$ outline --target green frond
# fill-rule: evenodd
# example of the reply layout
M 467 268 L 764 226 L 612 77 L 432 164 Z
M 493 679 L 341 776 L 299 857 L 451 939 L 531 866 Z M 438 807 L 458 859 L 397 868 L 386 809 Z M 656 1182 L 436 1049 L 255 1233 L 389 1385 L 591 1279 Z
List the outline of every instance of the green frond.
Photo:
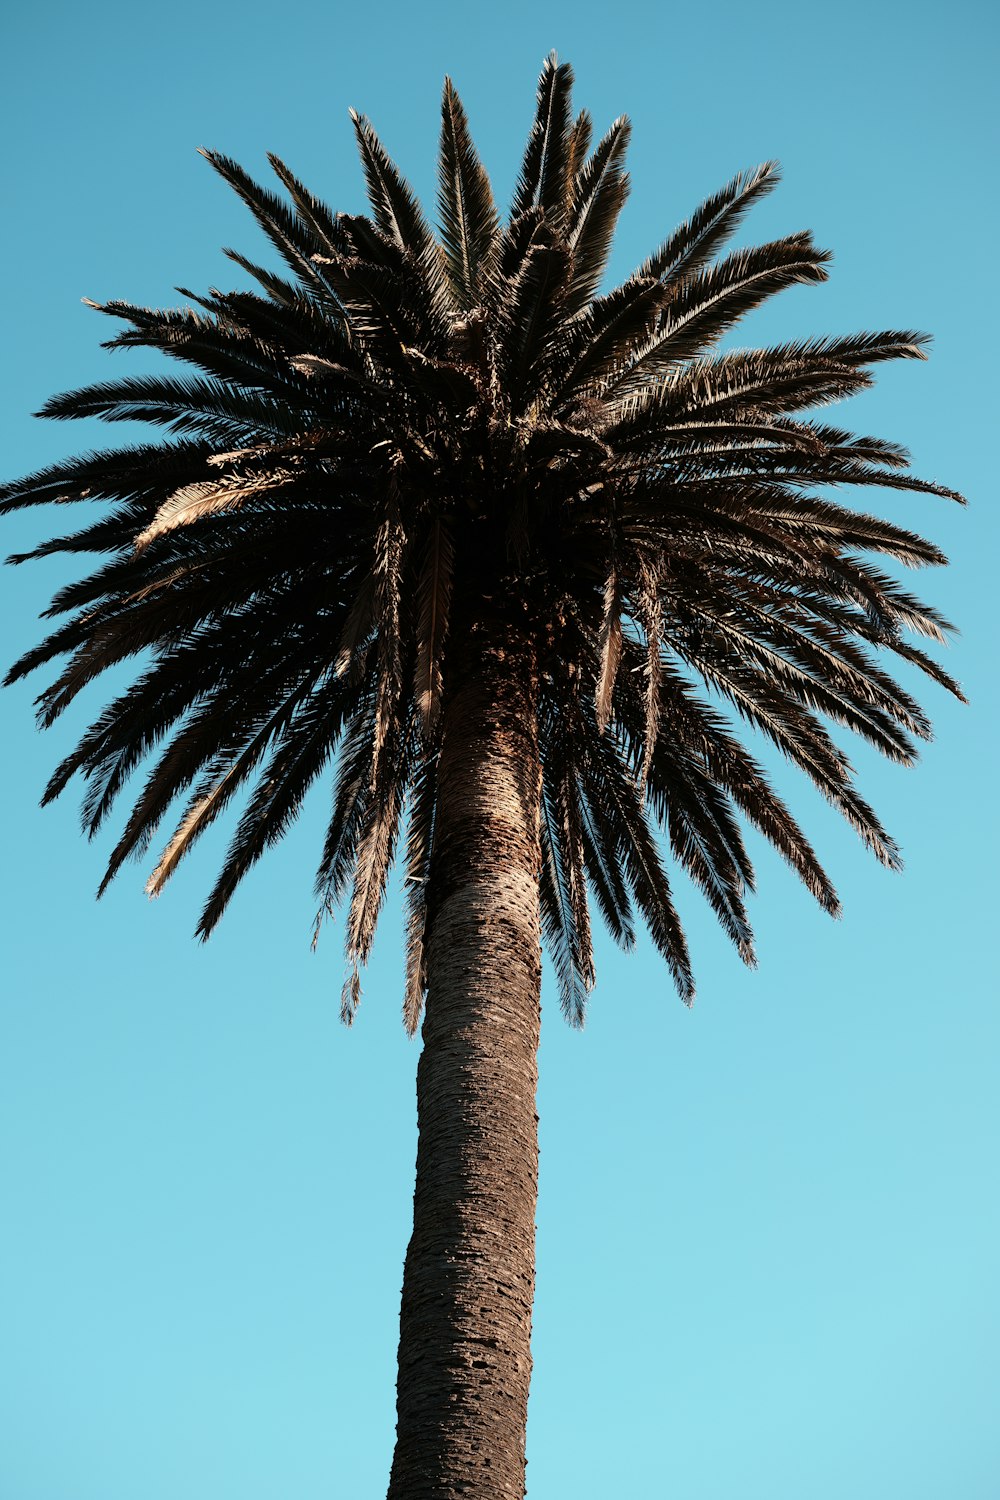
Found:
M 295 707 L 313 660 L 307 651 L 265 667 L 258 656 L 263 644 L 260 633 L 247 632 L 240 644 L 243 654 L 240 658 L 223 631 L 201 631 L 191 638 L 158 654 L 152 666 L 105 708 L 50 779 L 43 796 L 43 805 L 60 794 L 77 770 L 86 774 L 87 786 L 82 808 L 82 826 L 92 839 L 111 810 L 128 778 L 167 733 L 199 705 L 197 733 L 186 737 L 191 763 L 172 753 L 150 779 L 150 791 L 164 811 L 177 793 L 192 782 L 200 765 L 228 744 L 230 756 L 244 751 L 258 736 L 261 726 L 273 722 L 273 733 L 281 727 L 281 712 Z M 225 694 L 213 692 L 218 683 L 220 660 L 227 661 Z M 273 616 L 269 622 L 272 633 L 287 622 Z M 149 841 L 141 827 L 135 849 Z M 158 813 L 149 824 L 150 835 L 158 822 Z
M 633 278 L 619 288 L 594 302 L 582 312 L 568 331 L 566 369 L 556 384 L 558 409 L 571 408 L 581 396 L 599 392 L 603 377 L 619 370 L 638 348 L 645 347 L 656 326 L 666 296 L 662 287 L 656 280 Z M 602 401 L 602 408 L 606 411 L 609 403 Z
M 258 264 L 231 247 L 223 247 L 223 254 L 255 280 L 269 296 L 276 305 L 292 305 L 303 296 L 299 287 L 271 270 Z M 175 290 L 190 301 L 198 301 L 187 289 L 178 286 Z
M 825 281 L 830 254 L 815 248 L 807 235 L 796 235 L 758 247 L 737 252 L 680 284 L 664 309 L 659 327 L 619 374 L 608 382 L 606 392 L 620 394 L 638 389 L 678 364 L 703 354 L 725 331 L 771 296 L 795 284 Z
M 572 1026 L 581 1027 L 584 1021 L 589 986 L 582 973 L 578 934 L 561 867 L 559 837 L 559 831 L 546 805 L 543 817 L 541 838 L 542 860 L 539 876 L 539 899 L 543 937 L 554 968 L 559 994 L 560 1007 L 565 1018 Z
M 132 501 L 159 492 L 163 486 L 181 484 L 195 473 L 204 472 L 204 461 L 214 449 L 206 440 L 187 439 L 171 444 L 153 443 L 91 453 L 60 461 L 21 479 L 0 486 L 0 515 L 31 505 L 85 501 Z
M 845 818 L 881 862 L 891 868 L 900 868 L 899 850 L 874 813 L 852 786 L 848 763 L 815 717 L 798 712 L 798 705 L 810 708 L 810 692 L 803 682 L 789 695 L 787 673 L 777 681 L 722 657 L 721 653 L 701 651 L 688 657 L 704 680 L 729 700 L 743 718 L 766 736 L 786 757 L 809 777 L 824 796 Z M 853 727 L 862 726 L 864 734 L 882 747 L 876 727 L 859 714 Z M 835 706 L 831 694 L 826 704 Z M 892 758 L 906 758 L 900 753 Z
M 415 195 L 386 151 L 367 118 L 351 110 L 350 115 L 354 128 L 374 219 L 377 226 L 403 249 L 418 257 L 430 240 L 430 231 Z
M 451 291 L 457 307 L 466 310 L 477 305 L 482 276 L 494 250 L 499 223 L 489 178 L 472 143 L 464 110 L 450 79 L 446 78 L 442 101 L 442 121 L 438 176 L 439 185 L 438 200 L 443 242 Z
M 746 965 L 755 966 L 753 936 L 743 898 L 746 891 L 753 889 L 753 872 L 727 798 L 697 764 L 665 743 L 658 763 L 654 748 L 647 780 L 647 797 L 659 823 L 667 827 L 672 853 L 700 889 Z M 670 775 L 663 774 L 663 767 L 669 762 Z M 653 775 L 654 762 L 659 775 Z
M 433 737 L 439 718 L 443 685 L 442 664 L 444 646 L 447 638 L 451 601 L 454 564 L 454 549 L 447 524 L 437 517 L 432 523 L 419 576 L 416 600 L 418 612 L 414 692 L 417 710 L 425 736 Z
M 772 789 L 762 768 L 733 735 L 730 727 L 716 710 L 696 697 L 691 684 L 674 668 L 664 665 L 661 683 L 664 707 L 673 735 L 683 751 L 703 766 L 711 781 L 732 799 L 742 814 L 785 859 L 817 901 L 834 916 L 840 913 L 839 901 L 812 848 L 787 807 Z M 668 750 L 662 741 L 654 751 L 650 772 L 650 788 L 662 787 L 669 794 L 673 769 Z M 640 718 L 637 710 L 632 717 L 632 734 L 640 732 Z M 623 696 L 620 711 L 627 714 L 629 700 Z
M 134 532 L 131 514 L 126 506 L 112 512 L 100 520 L 78 531 L 55 536 L 44 540 L 27 552 L 11 554 L 5 559 L 13 566 L 61 553 L 71 554 L 111 552 L 131 544 L 131 537 Z
M 520 414 L 528 404 L 553 355 L 556 335 L 560 327 L 570 256 L 564 245 L 547 243 L 545 234 L 541 232 L 526 254 L 520 271 L 511 287 L 507 310 L 507 324 L 502 348 L 503 370 L 508 399 L 515 414 Z
M 705 201 L 638 269 L 637 276 L 679 281 L 703 268 L 735 231 L 750 207 L 778 184 L 780 177 L 779 164 L 769 161 L 748 172 L 737 175 L 722 190 Z
M 570 163 L 570 146 L 573 130 L 571 112 L 572 68 L 567 64 L 559 64 L 554 51 L 545 59 L 538 83 L 535 117 L 525 150 L 510 215 L 511 220 L 535 207 L 542 209 L 547 220 L 555 227 L 562 226 L 567 196 L 567 174 Z
M 592 805 L 586 796 L 581 796 L 581 837 L 586 875 L 609 933 L 623 949 L 628 950 L 634 945 L 635 937 L 631 904 L 617 855 L 614 833 L 599 805 Z
M 225 444 L 243 446 L 296 435 L 313 412 L 304 386 L 300 400 L 291 405 L 286 394 L 282 401 L 262 392 L 214 380 L 183 380 L 159 376 L 136 377 L 114 382 L 103 382 L 49 399 L 37 415 L 58 420 L 98 417 L 107 422 L 144 421 L 163 426 L 177 434 L 192 433 L 218 446 Z
M 628 193 L 628 179 L 623 167 L 631 129 L 629 121 L 623 116 L 616 120 L 575 178 L 571 209 L 567 225 L 567 238 L 573 254 L 573 272 L 567 300 L 568 310 L 572 313 L 587 305 L 596 293 L 608 261 L 616 225 Z
M 582 170 L 590 147 L 592 136 L 592 119 L 588 111 L 582 110 L 577 114 L 570 131 L 567 146 L 567 208 L 571 207 L 576 188 L 578 175 Z
M 543 934 L 556 972 L 563 1014 L 574 1026 L 583 1026 L 587 999 L 595 980 L 591 932 L 586 889 L 586 873 L 579 776 L 572 755 L 570 740 L 559 722 L 542 720 L 543 775 L 541 817 L 542 865 L 539 890 Z
M 313 944 L 315 948 L 323 918 L 332 912 L 344 897 L 355 867 L 358 842 L 372 796 L 372 748 L 376 712 L 374 692 L 369 691 L 358 695 L 351 720 L 346 729 L 338 757 L 331 812 L 315 881 L 315 893 L 320 901 L 313 934 Z
M 291 198 L 300 221 L 316 243 L 321 253 L 332 255 L 345 252 L 346 247 L 337 215 L 311 193 L 307 186 L 298 179 L 277 155 L 267 152 L 268 161 Z M 312 258 L 315 265 L 315 251 Z
M 266 850 L 281 839 L 297 816 L 307 791 L 328 764 L 344 725 L 346 704 L 343 695 L 331 695 L 332 701 L 325 701 L 322 695 L 313 696 L 304 706 L 294 734 L 287 734 L 264 768 L 227 851 L 222 868 L 201 914 L 196 935 L 206 941 L 222 916 L 241 880 Z
M 614 831 L 617 858 L 654 942 L 667 964 L 682 999 L 688 1005 L 694 1000 L 694 985 L 686 939 L 674 904 L 668 879 L 633 777 L 609 743 L 605 740 L 603 753 L 582 771 L 581 780 L 591 809 L 600 804 L 604 816 Z
M 313 257 L 322 249 L 322 243 L 316 239 L 311 230 L 277 196 L 254 181 L 236 162 L 220 153 L 200 148 L 199 152 L 233 189 L 250 210 L 259 226 L 297 278 L 312 289 L 316 295 L 326 299 L 328 293 Z
M 289 737 L 289 727 L 315 714 L 318 701 L 328 701 L 336 724 L 345 699 L 342 689 L 319 694 L 319 700 L 309 698 L 314 685 L 299 663 L 297 676 L 284 661 L 269 672 L 258 671 L 258 681 L 244 681 L 242 694 L 234 687 L 226 694 L 207 697 L 184 716 L 184 705 L 167 700 L 176 731 L 152 769 L 110 857 L 98 892 L 101 896 L 127 860 L 143 855 L 174 800 L 200 777 L 200 783 L 146 888 L 149 894 L 158 894 L 180 859 L 222 811 L 271 747 Z M 89 831 L 95 832 L 138 760 L 131 744 L 116 735 L 118 754 L 105 752 L 102 764 L 87 767 L 93 787 L 83 807 Z M 147 751 L 166 729 L 161 712 L 143 734 Z
M 367 964 L 379 914 L 384 900 L 388 876 L 393 864 L 408 777 L 410 750 L 410 726 L 398 721 L 393 726 L 392 742 L 374 764 L 371 791 L 359 829 L 355 857 L 352 894 L 348 914 L 345 946 L 349 962 L 357 969 Z

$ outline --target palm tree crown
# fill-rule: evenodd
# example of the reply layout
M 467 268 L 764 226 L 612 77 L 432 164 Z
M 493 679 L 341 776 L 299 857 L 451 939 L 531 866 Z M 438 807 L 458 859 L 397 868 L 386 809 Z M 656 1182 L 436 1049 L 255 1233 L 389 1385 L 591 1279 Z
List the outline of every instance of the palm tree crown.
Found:
M 227 251 L 259 289 L 191 295 L 179 311 L 110 302 L 99 309 L 125 323 L 107 347 L 154 347 L 192 371 L 111 381 L 51 399 L 42 415 L 151 421 L 169 438 L 65 461 L 2 489 L 2 509 L 52 501 L 111 501 L 98 520 L 13 560 L 60 552 L 104 554 L 98 570 L 58 592 L 48 613 L 67 619 L 11 669 L 11 681 L 66 653 L 69 661 L 39 699 L 40 723 L 50 725 L 90 680 L 133 655 L 143 666 L 53 773 L 45 802 L 83 773 L 83 826 L 94 834 L 142 761 L 155 757 L 109 862 L 102 889 L 130 856 L 141 854 L 177 797 L 187 800 L 147 888 L 157 895 L 186 852 L 248 782 L 251 789 L 198 930 L 208 936 L 248 868 L 287 829 L 311 783 L 334 761 L 332 807 L 317 875 L 320 916 L 350 892 L 344 1015 L 351 1018 L 397 844 L 404 839 L 408 909 L 407 1026 L 416 1027 L 423 1002 L 440 739 L 455 644 L 494 620 L 533 641 L 542 775 L 540 901 L 566 1015 L 580 1021 L 593 975 L 588 895 L 619 942 L 630 944 L 639 914 L 687 1000 L 694 993 L 689 958 L 655 832 L 660 828 L 748 964 L 754 954 L 744 901 L 754 879 L 740 831 L 741 814 L 779 850 L 826 910 L 838 900 L 808 841 L 725 715 L 726 702 L 802 769 L 886 865 L 899 858 L 822 721 L 845 725 L 895 761 L 909 762 L 929 723 L 876 657 L 881 647 L 959 691 L 906 634 L 942 639 L 948 624 L 868 559 L 884 554 L 912 566 L 944 561 L 925 539 L 817 493 L 833 485 L 878 485 L 959 497 L 911 475 L 901 448 L 803 415 L 868 386 L 880 360 L 922 357 L 923 335 L 895 330 L 717 352 L 737 319 L 788 285 L 825 280 L 829 258 L 804 232 L 719 257 L 747 210 L 779 180 L 774 162 L 731 180 L 612 291 L 600 292 L 617 217 L 628 193 L 624 116 L 592 147 L 589 115 L 571 112 L 571 69 L 548 59 L 509 217 L 501 219 L 454 87 L 444 83 L 436 234 L 366 118 L 353 114 L 371 215 L 333 214 L 275 157 L 269 158 L 288 200 L 256 184 L 228 157 L 204 153 L 251 211 L 288 268 L 280 274 Z

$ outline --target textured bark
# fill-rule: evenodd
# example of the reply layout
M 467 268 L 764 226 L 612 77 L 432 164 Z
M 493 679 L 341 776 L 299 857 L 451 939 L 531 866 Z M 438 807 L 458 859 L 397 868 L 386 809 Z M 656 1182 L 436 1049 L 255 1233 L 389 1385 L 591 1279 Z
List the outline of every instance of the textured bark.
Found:
M 453 688 L 444 704 L 428 949 L 428 995 L 417 1081 L 419 1132 L 413 1230 L 404 1268 L 397 1395 L 397 1439 L 388 1500 L 443 1500 L 447 1497 L 523 1500 L 538 1161 L 536 1094 L 541 962 L 538 898 L 540 770 L 536 721 L 536 665 L 529 646 L 496 628 L 491 639 L 471 636 L 448 663 Z

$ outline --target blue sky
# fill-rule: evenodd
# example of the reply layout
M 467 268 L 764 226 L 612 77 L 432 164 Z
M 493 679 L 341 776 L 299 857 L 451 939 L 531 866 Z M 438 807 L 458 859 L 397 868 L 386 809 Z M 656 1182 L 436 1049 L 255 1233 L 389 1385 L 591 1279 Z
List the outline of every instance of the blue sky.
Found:
M 577 97 L 601 126 L 623 111 L 633 118 L 632 187 L 612 270 L 622 277 L 701 199 L 740 169 L 777 155 L 786 179 L 747 224 L 748 240 L 808 227 L 837 254 L 827 286 L 795 289 L 745 324 L 745 342 L 898 325 L 934 333 L 932 360 L 888 370 L 843 420 L 910 445 L 917 471 L 963 489 L 972 508 L 887 492 L 876 507 L 937 539 L 955 563 L 919 584 L 964 630 L 946 658 L 972 698 L 967 709 L 924 687 L 939 735 L 911 772 L 856 754 L 865 787 L 905 849 L 905 874 L 882 872 L 808 790 L 781 776 L 840 888 L 847 914 L 833 924 L 759 846 L 758 972 L 743 971 L 693 894 L 680 890 L 696 961 L 700 998 L 687 1013 L 646 945 L 627 958 L 603 944 L 587 1030 L 569 1031 L 549 987 L 543 997 L 539 1275 L 528 1467 L 530 1500 L 603 1500 L 610 1493 L 696 1500 L 993 1500 L 1000 1490 L 997 1145 L 995 930 L 995 483 L 986 448 L 995 430 L 995 17 L 986 4 L 788 4 L 610 7 L 545 0 L 472 10 L 454 0 L 376 7 L 180 4 L 147 13 L 100 0 L 93 7 L 24 6 L 9 27 L 13 60 L 2 102 L 6 162 L 4 470 L 12 475 L 103 440 L 101 432 L 32 421 L 46 395 L 108 375 L 107 329 L 79 298 L 174 302 L 173 286 L 236 285 L 221 244 L 261 253 L 253 223 L 194 150 L 216 146 L 263 175 L 271 148 L 335 208 L 363 207 L 347 107 L 364 110 L 430 205 L 441 79 L 453 75 L 501 198 L 511 187 L 542 57 L 553 46 L 577 68 Z M 163 899 L 150 905 L 134 869 L 95 905 L 102 851 L 79 838 L 72 797 L 42 814 L 35 805 L 48 771 L 96 701 L 42 739 L 32 729 L 30 684 L 3 694 L 4 994 L 0 1015 L 0 1497 L 4 1500 L 359 1500 L 384 1493 L 392 1442 L 396 1316 L 412 1189 L 415 1046 L 402 1034 L 399 902 L 390 902 L 354 1031 L 338 1025 L 341 932 L 334 926 L 310 955 L 311 886 L 324 794 L 247 886 L 207 948 L 190 937 L 220 843 L 207 840 Z M 38 638 L 37 614 L 67 570 L 60 559 L 4 577 L 4 658 Z M 3 551 L 19 550 L 54 523 L 40 514 L 6 523 Z

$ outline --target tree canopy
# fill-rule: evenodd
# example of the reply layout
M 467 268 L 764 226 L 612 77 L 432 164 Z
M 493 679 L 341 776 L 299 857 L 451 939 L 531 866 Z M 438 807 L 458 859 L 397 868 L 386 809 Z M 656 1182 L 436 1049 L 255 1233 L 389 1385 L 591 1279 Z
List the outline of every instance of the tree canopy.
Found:
M 921 707 L 887 671 L 880 652 L 916 666 L 956 694 L 959 687 L 911 638 L 943 639 L 949 624 L 884 570 L 882 557 L 916 567 L 945 560 L 930 541 L 830 497 L 833 487 L 883 487 L 960 497 L 912 474 L 902 447 L 818 420 L 815 411 L 869 386 L 880 361 L 923 358 L 926 336 L 907 330 L 815 337 L 764 348 L 719 348 L 743 316 L 786 287 L 825 280 L 830 258 L 805 232 L 725 253 L 746 212 L 779 182 L 773 161 L 736 177 L 700 207 L 620 285 L 602 291 L 615 225 L 627 194 L 628 119 L 620 117 L 594 145 L 589 114 L 571 108 L 572 70 L 550 57 L 540 75 L 536 111 L 509 213 L 501 216 L 454 86 L 444 83 L 436 233 L 366 117 L 352 115 L 370 203 L 368 216 L 332 212 L 274 155 L 280 197 L 221 153 L 203 153 L 249 208 L 284 269 L 226 252 L 257 289 L 182 293 L 184 307 L 158 310 L 112 300 L 97 309 L 123 324 L 106 348 L 154 348 L 178 363 L 178 373 L 109 379 L 48 401 L 44 417 L 148 421 L 164 439 L 64 460 L 0 490 L 2 510 L 39 503 L 100 502 L 99 519 L 13 559 L 98 553 L 98 567 L 58 591 L 47 614 L 62 622 L 10 670 L 8 681 L 67 657 L 38 701 L 39 723 L 49 726 L 92 679 L 132 657 L 139 667 L 50 777 L 45 802 L 84 776 L 83 827 L 93 836 L 123 794 L 131 807 L 100 888 L 147 846 L 180 797 L 179 817 L 146 887 L 157 895 L 187 852 L 240 792 L 246 800 L 197 931 L 207 938 L 249 867 L 287 830 L 311 784 L 332 765 L 332 805 L 316 877 L 318 917 L 348 898 L 345 1019 L 352 1017 L 393 859 L 403 853 L 408 909 L 407 1026 L 417 1027 L 426 987 L 424 952 L 442 704 L 449 690 L 449 642 L 486 614 L 519 622 L 537 643 L 542 774 L 541 914 L 567 1017 L 579 1023 L 594 976 L 589 904 L 625 946 L 644 922 L 686 1001 L 695 984 L 657 829 L 748 964 L 754 951 L 745 898 L 755 883 L 740 824 L 761 831 L 830 913 L 838 899 L 805 834 L 740 736 L 730 709 L 804 772 L 885 864 L 898 864 L 897 848 L 861 795 L 829 724 L 847 727 L 891 759 L 908 764 L 930 727 Z M 150 769 L 137 791 L 125 787 L 144 762 Z

